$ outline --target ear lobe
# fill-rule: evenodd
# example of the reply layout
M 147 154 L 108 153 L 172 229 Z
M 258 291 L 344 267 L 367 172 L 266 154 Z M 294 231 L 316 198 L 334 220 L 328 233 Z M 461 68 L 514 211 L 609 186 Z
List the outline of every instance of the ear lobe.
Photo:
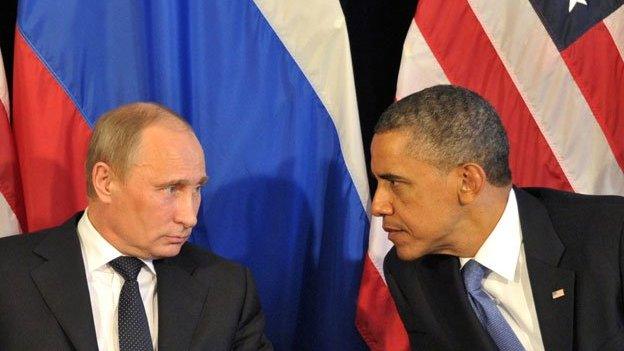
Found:
M 473 163 L 465 163 L 467 164 L 460 165 L 458 170 L 460 175 L 459 184 L 459 200 L 462 205 L 466 205 L 472 203 L 478 196 L 484 188 L 486 180 L 486 174 L 482 167 Z
M 106 203 L 111 203 L 111 184 L 114 180 L 114 176 L 112 170 L 109 165 L 103 162 L 97 162 L 94 166 L 91 173 L 92 181 L 93 186 L 97 197 L 101 202 Z

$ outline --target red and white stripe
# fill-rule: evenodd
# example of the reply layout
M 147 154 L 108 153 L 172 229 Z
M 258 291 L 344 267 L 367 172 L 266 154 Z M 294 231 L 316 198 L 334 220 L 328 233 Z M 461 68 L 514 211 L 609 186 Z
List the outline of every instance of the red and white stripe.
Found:
M 624 6 L 596 25 L 563 51 L 559 52 L 529 1 L 510 0 L 488 1 L 484 0 L 452 1 L 421 0 L 405 42 L 397 87 L 397 99 L 436 84 L 457 84 L 475 91 L 492 103 L 500 115 L 509 137 L 511 150 L 510 161 L 514 183 L 523 186 L 545 186 L 584 193 L 624 195 Z M 369 270 L 365 268 L 358 305 L 358 326 L 364 326 L 365 337 L 372 350 L 391 349 L 385 346 L 391 341 L 402 344 L 401 349 L 408 349 L 405 331 L 396 329 L 389 332 L 387 328 L 399 318 L 394 304 L 382 299 L 391 299 L 383 279 L 382 262 L 391 245 L 377 220 L 372 225 L 369 242 Z M 376 300 L 370 296 L 384 297 Z
M 19 180 L 18 166 L 10 123 L 10 111 L 9 96 L 2 56 L 0 53 L 0 102 L 2 106 L 0 106 L 0 237 L 20 233 L 21 229 L 18 217 L 22 215 L 23 211 L 20 185 Z

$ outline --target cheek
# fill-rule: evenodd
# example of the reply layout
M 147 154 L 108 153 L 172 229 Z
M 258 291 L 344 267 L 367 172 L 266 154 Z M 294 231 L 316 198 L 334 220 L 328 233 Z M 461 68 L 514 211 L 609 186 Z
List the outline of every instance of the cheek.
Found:
M 175 198 L 159 192 L 157 192 L 145 197 L 141 203 L 140 211 L 146 223 L 146 226 L 154 226 L 165 221 L 169 221 L 175 207 Z
M 401 218 L 410 229 L 418 231 L 435 231 L 441 227 L 447 221 L 450 214 L 447 201 L 433 192 L 432 193 L 416 197 L 412 197 L 398 201 L 398 207 Z

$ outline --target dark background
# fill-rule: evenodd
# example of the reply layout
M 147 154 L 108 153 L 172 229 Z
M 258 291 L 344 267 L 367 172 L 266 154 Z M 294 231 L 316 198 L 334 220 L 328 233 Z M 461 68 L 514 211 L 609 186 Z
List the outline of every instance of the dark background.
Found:
M 386 0 L 340 0 L 341 5 L 346 19 L 350 41 L 355 81 L 366 160 L 370 158 L 369 148 L 374 126 L 379 116 L 387 106 L 393 102 L 403 43 L 406 34 L 414 14 L 417 0 Z M 0 15 L 0 45 L 4 61 L 10 94 L 12 89 L 12 74 L 13 48 L 17 7 L 18 0 L 5 0 Z M 369 173 L 371 189 L 375 186 Z
M 370 159 L 370 144 L 373 134 L 373 129 L 380 114 L 394 101 L 397 77 L 400 63 L 403 43 L 415 11 L 417 0 L 406 0 L 402 1 L 392 0 L 341 0 L 340 2 L 346 19 L 350 42 L 356 88 L 364 148 L 367 164 Z M 369 170 L 369 182 L 372 196 L 375 183 Z

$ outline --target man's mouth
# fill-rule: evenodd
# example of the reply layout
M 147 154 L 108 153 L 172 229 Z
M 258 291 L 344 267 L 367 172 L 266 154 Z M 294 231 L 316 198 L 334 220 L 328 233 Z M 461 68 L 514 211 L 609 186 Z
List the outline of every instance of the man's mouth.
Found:
M 169 242 L 175 244 L 181 244 L 187 241 L 188 237 L 189 236 L 177 235 L 167 235 L 166 237 Z
M 397 232 L 402 230 L 396 226 L 387 225 L 383 225 L 382 227 L 384 231 L 386 231 L 388 233 Z

